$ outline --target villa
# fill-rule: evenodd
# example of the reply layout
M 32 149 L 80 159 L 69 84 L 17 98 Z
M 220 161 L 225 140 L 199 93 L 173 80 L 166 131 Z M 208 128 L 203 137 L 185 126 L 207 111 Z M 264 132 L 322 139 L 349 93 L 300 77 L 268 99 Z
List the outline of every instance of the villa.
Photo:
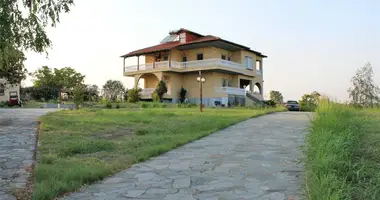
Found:
M 225 105 L 230 104 L 237 99 L 240 105 L 249 105 L 259 102 L 263 100 L 263 58 L 268 57 L 259 52 L 252 50 L 248 47 L 228 41 L 218 37 L 210 35 L 204 35 L 182 28 L 175 31 L 171 31 L 168 36 L 163 39 L 160 44 L 153 46 L 133 51 L 127 54 L 121 56 L 123 59 L 123 70 L 124 76 L 133 77 L 135 86 L 142 88 L 141 97 L 142 100 L 152 100 L 152 94 L 158 82 L 162 80 L 167 84 L 168 92 L 164 95 L 164 99 L 177 104 L 179 100 L 179 92 L 182 87 L 187 90 L 186 98 L 189 102 L 199 104 L 200 100 L 200 91 L 199 84 L 197 80 L 200 71 L 204 81 L 203 86 L 202 102 L 207 106 L 214 106 L 220 104 Z M 137 60 L 136 65 L 130 66 L 125 66 L 126 59 L 134 56 Z
M 20 85 L 16 84 L 17 85 L 12 85 L 6 84 L 6 80 L 0 78 L 0 102 L 4 102 L 9 101 L 11 96 L 16 94 L 19 99 L 20 89 Z

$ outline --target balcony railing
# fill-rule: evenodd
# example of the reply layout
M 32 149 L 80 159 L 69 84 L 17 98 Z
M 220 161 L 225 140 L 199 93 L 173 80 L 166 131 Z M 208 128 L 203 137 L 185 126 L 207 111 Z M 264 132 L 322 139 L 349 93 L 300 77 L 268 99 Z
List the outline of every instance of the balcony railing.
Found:
M 245 95 L 245 89 L 241 88 L 231 87 L 216 87 L 214 91 L 218 93 L 224 93 L 236 95 Z
M 164 68 L 175 68 L 179 69 L 196 68 L 203 67 L 218 66 L 227 67 L 231 68 L 244 70 L 249 68 L 246 65 L 226 60 L 220 59 L 206 59 L 204 60 L 200 60 L 184 62 L 170 61 L 157 62 L 145 64 L 130 66 L 126 66 L 124 70 L 126 72 L 131 72 L 145 70 Z
M 144 96 L 149 95 L 149 96 L 152 95 L 153 91 L 154 93 L 155 88 L 146 88 L 142 89 L 142 91 L 140 93 L 140 95 Z
M 154 93 L 155 89 L 156 88 L 145 88 L 141 90 L 140 95 L 145 96 L 150 96 Z M 171 95 L 171 92 L 169 88 L 168 91 L 166 93 L 167 95 Z

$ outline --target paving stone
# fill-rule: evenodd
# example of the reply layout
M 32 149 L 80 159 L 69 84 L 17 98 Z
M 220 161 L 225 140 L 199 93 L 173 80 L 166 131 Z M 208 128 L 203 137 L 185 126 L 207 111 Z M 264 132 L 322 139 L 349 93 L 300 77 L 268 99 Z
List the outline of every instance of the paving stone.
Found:
M 34 146 L 36 138 L 35 136 L 36 128 L 38 117 L 54 110 L 48 109 L 0 109 L 0 200 L 12 200 L 16 198 L 10 194 L 12 189 L 25 187 L 25 183 L 29 174 L 24 168 L 30 166 L 33 162 L 32 158 L 33 156 Z
M 125 196 L 131 198 L 139 197 L 140 196 L 147 191 L 145 190 L 128 190 Z
M 297 146 L 303 145 L 304 137 L 307 133 L 306 129 L 310 113 L 298 112 L 285 112 L 267 115 L 242 122 L 215 133 L 209 136 L 193 142 L 142 163 L 135 164 L 129 169 L 123 171 L 101 182 L 89 186 L 80 193 L 74 193 L 64 198 L 68 200 L 77 200 L 77 194 L 81 194 L 82 199 L 111 200 L 126 199 L 187 200 L 229 200 L 240 199 L 285 200 L 288 196 L 301 196 L 302 174 L 302 163 L 298 163 L 298 159 L 301 155 Z M 107 195 L 97 197 L 98 193 Z
M 173 183 L 173 188 L 177 188 L 175 189 L 182 188 L 186 188 L 190 187 L 190 179 L 189 177 L 185 177 L 183 178 L 175 179 Z

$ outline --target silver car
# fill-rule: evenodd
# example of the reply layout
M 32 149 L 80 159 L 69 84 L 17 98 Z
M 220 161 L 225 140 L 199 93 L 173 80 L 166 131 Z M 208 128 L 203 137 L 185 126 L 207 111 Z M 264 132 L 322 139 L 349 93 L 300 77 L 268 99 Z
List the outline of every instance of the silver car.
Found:
M 287 101 L 285 105 L 288 110 L 291 111 L 298 111 L 300 110 L 298 102 L 293 100 L 288 100 L 290 101 Z

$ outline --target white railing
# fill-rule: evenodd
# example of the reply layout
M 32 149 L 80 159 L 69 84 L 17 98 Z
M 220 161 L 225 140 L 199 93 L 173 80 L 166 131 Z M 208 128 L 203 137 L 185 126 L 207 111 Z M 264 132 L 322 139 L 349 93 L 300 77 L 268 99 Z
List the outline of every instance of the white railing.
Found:
M 142 64 L 137 67 L 137 65 L 125 67 L 125 72 L 130 72 L 143 70 L 147 70 L 161 68 L 170 68 L 168 67 L 180 69 L 193 68 L 207 67 L 214 66 L 219 66 L 232 68 L 239 69 L 247 69 L 246 65 L 230 61 L 221 59 L 204 59 L 206 60 L 186 61 L 188 62 L 166 61 L 159 62 L 144 64 Z
M 245 90 L 243 88 L 229 87 L 216 87 L 214 90 L 215 92 L 220 93 L 224 93 L 238 95 L 245 95 Z
M 143 96 L 150 95 L 152 95 L 153 91 L 154 93 L 155 88 L 146 88 L 142 89 L 143 90 L 139 93 Z
M 262 75 L 262 70 L 256 70 L 256 75 Z

